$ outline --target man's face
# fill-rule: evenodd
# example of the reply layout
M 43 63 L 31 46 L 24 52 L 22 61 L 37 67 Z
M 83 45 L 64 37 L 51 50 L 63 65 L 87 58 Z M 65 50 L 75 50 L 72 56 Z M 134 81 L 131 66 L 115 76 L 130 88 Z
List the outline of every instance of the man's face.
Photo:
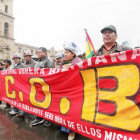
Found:
M 104 44 L 114 44 L 117 38 L 117 37 L 116 33 L 110 30 L 107 30 L 103 32 L 102 35 Z
M 39 59 L 44 58 L 45 58 L 47 54 L 45 53 L 47 52 L 43 52 L 40 48 L 38 51 L 37 49 L 37 54 Z
M 3 67 L 0 63 L 0 69 L 3 68 Z
M 56 62 L 59 63 L 61 63 L 62 59 L 62 57 L 58 58 L 56 58 Z
M 6 62 L 4 62 L 4 66 L 5 68 L 9 67 L 9 64 Z
M 25 57 L 24 55 L 24 59 L 27 63 L 28 62 L 31 60 L 31 56 L 27 55 Z
M 13 60 L 15 64 L 19 63 L 20 59 L 18 58 L 13 58 Z

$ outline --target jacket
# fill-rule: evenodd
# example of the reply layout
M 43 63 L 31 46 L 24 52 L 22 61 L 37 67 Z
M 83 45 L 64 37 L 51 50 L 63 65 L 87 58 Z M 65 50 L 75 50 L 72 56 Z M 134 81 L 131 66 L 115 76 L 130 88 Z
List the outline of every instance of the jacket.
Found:
M 23 64 L 20 62 L 18 63 L 13 65 L 12 69 L 16 69 L 23 68 Z
M 24 68 L 34 68 L 35 62 L 32 58 L 29 62 L 24 62 L 23 65 Z
M 133 49 L 127 46 L 118 45 L 120 44 L 116 43 L 116 44 L 116 48 L 110 53 L 115 53 L 128 50 L 129 50 Z M 99 48 L 100 49 L 96 51 L 97 56 L 104 55 L 103 52 L 103 45 Z
M 54 61 L 50 58 L 47 56 L 45 58 L 41 59 L 38 60 L 34 66 L 34 68 L 54 68 L 55 66 Z

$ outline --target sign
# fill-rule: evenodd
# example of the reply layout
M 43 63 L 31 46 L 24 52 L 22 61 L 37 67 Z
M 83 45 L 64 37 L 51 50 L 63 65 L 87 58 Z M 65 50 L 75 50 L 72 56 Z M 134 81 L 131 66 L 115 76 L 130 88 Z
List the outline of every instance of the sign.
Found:
M 104 56 L 99 56 L 91 58 L 79 63 L 76 65 L 69 68 L 59 69 L 42 69 L 22 68 L 17 70 L 13 70 L 1 71 L 0 76 L 0 99 L 22 110 L 58 124 L 59 125 L 66 127 L 74 131 L 92 139 L 101 140 L 140 140 L 140 49 L 130 50 L 131 51 L 122 52 Z

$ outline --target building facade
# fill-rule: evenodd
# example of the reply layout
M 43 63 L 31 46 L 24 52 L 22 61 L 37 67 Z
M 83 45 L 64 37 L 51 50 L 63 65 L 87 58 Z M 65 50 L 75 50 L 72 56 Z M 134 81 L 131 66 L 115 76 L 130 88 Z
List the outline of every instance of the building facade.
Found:
M 10 59 L 11 59 L 12 55 L 16 52 L 20 53 L 21 56 L 23 56 L 24 49 L 25 50 L 31 50 L 32 54 L 35 55 L 38 47 L 28 45 L 19 43 L 16 43 L 14 37 L 14 20 L 15 20 L 13 16 L 13 0 L 0 0 L 0 61 L 2 61 L 7 58 Z M 54 58 L 56 53 L 53 47 L 52 49 L 48 50 L 48 55 Z
M 14 34 L 14 25 L 13 8 L 13 0 L 0 0 L 0 60 L 2 60 L 6 58 L 10 58 L 12 53 L 16 51 L 15 45 Z

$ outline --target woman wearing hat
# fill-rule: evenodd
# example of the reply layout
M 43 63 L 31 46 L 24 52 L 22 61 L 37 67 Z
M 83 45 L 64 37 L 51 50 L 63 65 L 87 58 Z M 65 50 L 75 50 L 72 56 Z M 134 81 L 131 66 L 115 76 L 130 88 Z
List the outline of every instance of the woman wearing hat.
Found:
M 76 64 L 82 60 L 76 56 L 77 52 L 77 47 L 74 43 L 70 43 L 64 47 L 65 50 L 64 59 L 61 64 L 60 67 L 61 68 L 67 68 L 71 66 Z M 75 136 L 75 132 L 74 132 L 67 128 L 63 127 L 61 127 L 61 131 L 65 132 L 69 134 L 68 139 L 69 140 L 74 140 Z

